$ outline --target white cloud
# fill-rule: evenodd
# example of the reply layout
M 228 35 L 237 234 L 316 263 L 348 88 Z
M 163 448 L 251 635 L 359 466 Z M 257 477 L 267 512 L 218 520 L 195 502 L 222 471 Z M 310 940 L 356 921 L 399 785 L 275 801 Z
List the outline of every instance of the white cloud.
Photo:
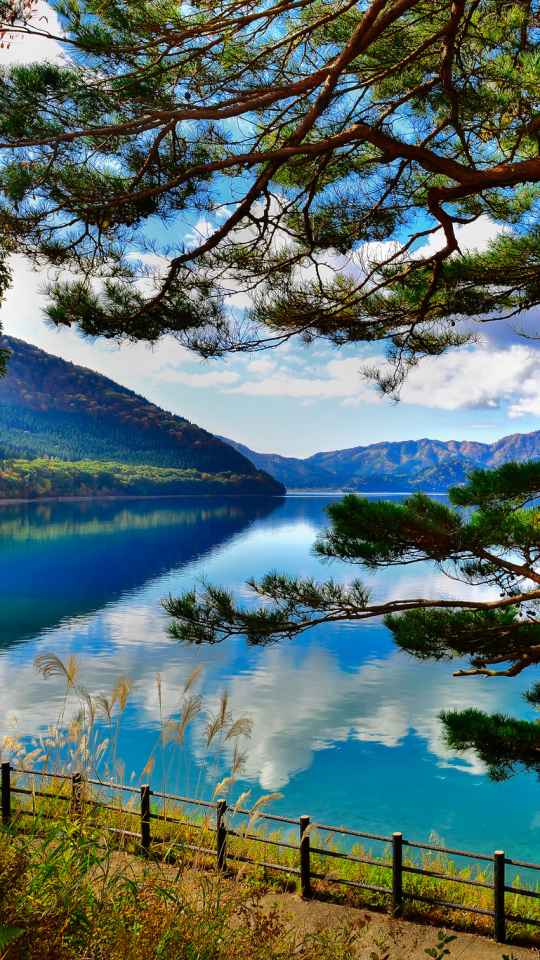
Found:
M 327 400 L 338 400 L 345 406 L 381 403 L 372 385 L 361 379 L 360 369 L 364 363 L 385 367 L 384 357 L 330 355 L 328 350 L 300 351 L 289 344 L 266 356 L 233 358 L 226 369 L 220 364 L 203 372 L 198 371 L 192 354 L 169 337 L 152 350 L 142 344 L 118 348 L 103 340 L 90 345 L 69 328 L 58 332 L 47 328 L 39 315 L 45 301 L 38 291 L 45 277 L 32 271 L 21 257 L 13 259 L 15 280 L 0 313 L 5 332 L 29 341 L 63 358 L 95 369 L 132 389 L 153 394 L 157 383 L 174 385 L 263 398 L 288 398 L 305 406 Z M 518 341 L 507 346 L 493 343 L 452 351 L 441 357 L 424 360 L 411 374 L 402 392 L 403 405 L 418 405 L 433 410 L 494 410 L 504 402 L 510 419 L 540 416 L 540 349 L 530 342 Z
M 266 374 L 270 374 L 274 372 L 277 366 L 276 360 L 264 357 L 255 360 L 248 363 L 248 370 L 253 373 L 265 375 Z
M 506 349 L 492 349 L 488 346 L 478 346 L 449 352 L 441 357 L 426 359 L 412 371 L 402 391 L 403 405 L 417 405 L 432 409 L 449 410 L 496 410 L 504 400 L 507 405 L 507 415 L 513 419 L 540 415 L 540 350 L 522 343 L 513 345 Z M 361 379 L 360 369 L 365 363 L 386 368 L 384 357 L 362 357 L 335 358 L 314 368 L 316 375 L 296 374 L 272 361 L 256 361 L 248 365 L 249 373 L 261 374 L 230 386 L 225 378 L 220 381 L 223 391 L 261 397 L 284 397 L 295 398 L 305 405 L 321 400 L 340 399 L 344 406 L 379 403 L 380 399 L 372 384 Z M 197 386 L 196 377 L 188 381 Z
M 45 350 L 66 360 L 94 369 L 132 389 L 140 391 L 143 383 L 151 378 L 162 379 L 162 371 L 179 366 L 188 361 L 193 362 L 193 355 L 171 337 L 166 338 L 153 349 L 144 344 L 124 345 L 119 349 L 116 345 L 104 340 L 92 343 L 81 338 L 76 331 L 65 327 L 55 330 L 46 326 L 41 313 L 47 300 L 39 292 L 47 274 L 35 272 L 21 256 L 13 256 L 10 263 L 14 276 L 14 284 L 6 295 L 0 314 L 0 320 L 6 334 L 28 341 Z
M 43 37 L 18 34 L 6 34 L 0 53 L 0 66 L 10 66 L 16 63 L 25 64 L 45 60 L 58 60 L 62 55 L 62 46 L 54 40 Z M 44 0 L 38 0 L 33 6 L 37 11 L 32 20 L 30 26 L 42 31 L 61 36 L 62 32 L 56 13 L 52 9 Z
M 181 383 L 189 386 L 205 388 L 233 384 L 240 379 L 240 374 L 236 372 L 228 371 L 213 370 L 202 374 L 196 374 L 170 368 L 165 368 L 160 374 L 161 380 L 176 383 Z
M 316 377 L 295 376 L 283 369 L 276 369 L 271 375 L 260 380 L 247 380 L 229 392 L 248 394 L 255 396 L 275 396 L 320 399 L 354 397 L 359 401 L 374 399 L 372 389 L 360 379 L 359 369 L 362 361 L 354 357 L 341 360 L 334 359 L 318 368 L 323 375 Z
M 403 391 L 403 402 L 448 410 L 463 409 L 495 409 L 504 400 L 509 403 L 509 416 L 520 416 L 521 396 L 535 397 L 540 409 L 540 351 L 524 345 L 514 345 L 508 350 L 490 350 L 482 347 L 451 352 L 439 358 L 427 360 L 412 372 L 410 379 Z
M 537 380 L 523 385 L 532 387 L 529 396 L 523 398 L 516 402 L 512 403 L 508 410 L 508 414 L 511 419 L 519 419 L 526 416 L 540 417 L 540 385 Z M 540 374 L 540 370 L 537 370 L 537 374 Z
M 486 249 L 490 241 L 494 239 L 503 232 L 509 232 L 508 228 L 501 226 L 484 215 L 469 225 L 455 225 L 455 234 L 459 247 L 462 252 L 475 250 L 482 251 Z M 415 251 L 415 257 L 426 256 L 442 249 L 445 245 L 446 241 L 444 233 L 441 229 L 430 237 L 427 243 Z

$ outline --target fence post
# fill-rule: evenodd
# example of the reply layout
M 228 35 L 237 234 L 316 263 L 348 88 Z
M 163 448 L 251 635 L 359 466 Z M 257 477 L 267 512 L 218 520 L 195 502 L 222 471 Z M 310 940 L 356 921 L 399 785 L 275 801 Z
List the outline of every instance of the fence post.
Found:
M 505 943 L 505 853 L 502 851 L 495 851 L 494 856 L 494 941 L 497 943 Z
M 148 852 L 150 848 L 150 785 L 141 785 L 140 792 L 140 811 L 141 833 L 141 846 L 144 852 Z
M 300 833 L 300 885 L 302 897 L 309 897 L 311 894 L 310 869 L 310 838 L 308 830 L 310 823 L 310 817 L 306 815 L 300 817 L 299 821 Z
M 9 825 L 11 817 L 11 792 L 10 773 L 11 769 L 9 760 L 5 762 L 2 762 L 1 789 L 2 821 L 3 825 L 5 826 Z
M 79 771 L 72 774 L 72 786 L 71 807 L 73 816 L 79 816 L 82 811 L 82 773 Z
M 394 917 L 401 917 L 403 908 L 403 869 L 402 852 L 403 840 L 402 833 L 398 832 L 394 832 L 392 838 L 392 912 Z
M 226 869 L 226 856 L 227 834 L 226 818 L 227 804 L 225 800 L 218 800 L 217 805 L 216 832 L 217 860 L 217 869 L 223 873 Z

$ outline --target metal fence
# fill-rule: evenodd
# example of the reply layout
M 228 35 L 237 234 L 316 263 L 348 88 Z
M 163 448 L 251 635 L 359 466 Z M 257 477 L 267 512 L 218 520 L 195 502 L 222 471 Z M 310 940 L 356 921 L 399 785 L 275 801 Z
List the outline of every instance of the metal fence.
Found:
M 499 943 L 506 943 L 506 922 L 511 921 L 540 927 L 540 920 L 506 912 L 505 893 L 531 898 L 540 898 L 540 892 L 507 885 L 505 867 L 510 866 L 540 871 L 540 865 L 506 858 L 504 851 L 497 851 L 491 856 L 436 845 L 405 840 L 401 832 L 386 836 L 347 829 L 343 827 L 311 822 L 310 817 L 289 818 L 265 812 L 258 813 L 256 817 L 267 822 L 292 826 L 299 831 L 299 843 L 292 843 L 281 838 L 234 830 L 230 824 L 236 815 L 252 817 L 253 811 L 228 807 L 225 800 L 210 802 L 151 790 L 148 784 L 135 788 L 121 784 L 91 779 L 83 780 L 81 773 L 64 776 L 48 774 L 44 771 L 19 769 L 4 761 L 1 766 L 1 808 L 3 826 L 9 826 L 14 814 L 32 816 L 34 811 L 22 808 L 12 809 L 12 794 L 52 799 L 50 791 L 23 788 L 12 783 L 12 772 L 19 776 L 47 778 L 64 781 L 67 793 L 55 793 L 53 798 L 67 803 L 74 817 L 80 815 L 83 808 L 86 785 L 119 794 L 126 792 L 139 795 L 139 810 L 121 805 L 113 806 L 92 797 L 92 805 L 137 817 L 141 827 L 137 832 L 107 826 L 108 830 L 139 841 L 143 852 L 149 853 L 152 846 L 168 842 L 162 837 L 152 835 L 152 821 L 161 820 L 167 824 L 196 828 L 202 827 L 193 820 L 176 818 L 152 811 L 151 798 L 189 805 L 207 810 L 211 817 L 215 814 L 214 826 L 209 820 L 204 828 L 216 836 L 215 847 L 173 842 L 169 845 L 215 857 L 218 871 L 226 871 L 228 860 L 251 863 L 299 878 L 301 895 L 308 898 L 312 894 L 311 881 L 315 879 L 387 896 L 391 902 L 392 915 L 402 916 L 405 901 L 416 901 L 493 918 L 493 939 Z M 493 892 L 493 909 L 486 909 L 464 903 L 443 900 L 403 890 L 403 878 L 406 873 L 487 889 Z M 411 848 L 467 858 L 493 865 L 493 883 L 425 869 L 404 863 L 404 848 Z M 356 864 L 365 864 L 388 870 L 389 886 L 378 886 L 342 877 L 315 872 L 312 868 L 312 854 Z M 311 845 L 311 835 L 315 832 L 383 842 L 391 848 L 392 859 L 387 861 Z M 298 855 L 297 867 L 257 859 L 232 852 L 227 843 L 229 837 L 296 850 Z

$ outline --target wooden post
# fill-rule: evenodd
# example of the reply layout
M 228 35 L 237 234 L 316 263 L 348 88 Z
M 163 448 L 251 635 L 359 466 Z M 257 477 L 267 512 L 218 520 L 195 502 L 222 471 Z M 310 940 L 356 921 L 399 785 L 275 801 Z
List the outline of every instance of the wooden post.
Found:
M 2 762 L 1 785 L 2 822 L 4 826 L 8 826 L 11 818 L 11 806 L 10 761 Z
M 82 812 L 82 773 L 79 771 L 72 774 L 72 786 L 71 807 L 73 816 L 80 816 Z
M 225 800 L 219 800 L 217 804 L 216 829 L 217 833 L 216 839 L 217 855 L 217 869 L 223 873 L 226 869 L 226 856 L 227 834 L 226 818 L 227 804 Z
M 140 803 L 141 838 L 141 846 L 144 852 L 148 852 L 150 848 L 151 837 L 150 836 L 150 786 L 147 784 L 141 786 L 140 791 L 141 796 Z
M 495 851 L 494 856 L 494 939 L 496 943 L 505 943 L 505 855 L 503 851 Z
M 308 830 L 310 823 L 310 817 L 305 815 L 300 817 L 299 823 L 300 831 L 300 884 L 302 897 L 309 897 L 311 894 L 310 869 L 310 838 Z
M 403 883 L 402 854 L 403 840 L 402 833 L 398 832 L 394 832 L 392 838 L 392 912 L 394 917 L 401 917 L 403 909 Z

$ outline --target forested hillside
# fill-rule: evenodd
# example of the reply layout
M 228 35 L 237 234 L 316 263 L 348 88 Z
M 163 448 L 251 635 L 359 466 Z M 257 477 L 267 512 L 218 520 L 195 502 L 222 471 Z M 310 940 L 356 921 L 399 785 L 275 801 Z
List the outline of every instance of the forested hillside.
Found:
M 51 456 L 66 461 L 104 461 L 127 464 L 253 477 L 257 490 L 266 484 L 268 493 L 282 493 L 282 487 L 267 476 L 260 478 L 260 471 L 244 456 L 226 443 L 182 417 L 166 412 L 134 392 L 91 370 L 65 361 L 18 339 L 4 336 L 0 345 L 11 352 L 6 379 L 0 381 L 0 456 L 32 459 Z
M 134 466 L 114 463 L 83 461 L 74 463 L 51 459 L 38 459 L 33 461 L 23 460 L 0 461 L 0 499 L 34 499 L 66 497 L 148 496 L 239 494 L 268 494 L 268 476 L 261 471 L 256 476 L 225 473 L 201 473 L 196 470 L 165 469 L 148 466 Z

